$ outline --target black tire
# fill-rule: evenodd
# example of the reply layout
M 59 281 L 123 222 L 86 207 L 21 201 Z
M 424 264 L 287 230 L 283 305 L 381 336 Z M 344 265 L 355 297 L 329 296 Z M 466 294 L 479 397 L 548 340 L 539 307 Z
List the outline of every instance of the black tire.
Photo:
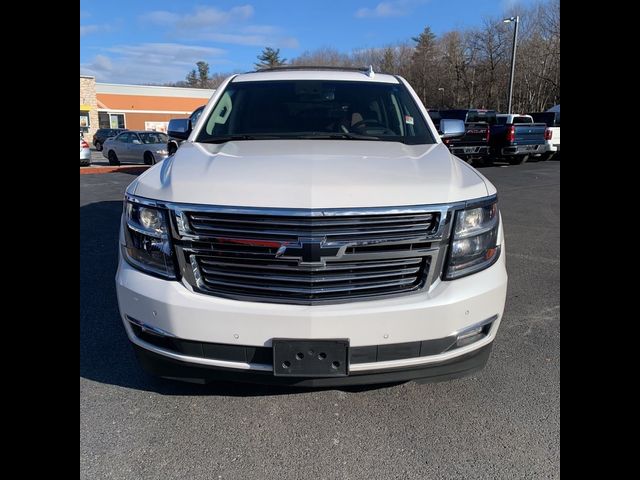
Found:
M 483 157 L 480 161 L 481 165 L 486 167 L 493 166 L 494 162 L 492 157 L 486 156 L 487 157 Z
M 100 141 L 96 141 L 95 143 L 95 147 L 97 151 L 102 151 L 103 149 L 102 143 Z
M 157 163 L 155 158 L 151 152 L 145 152 L 144 157 L 144 164 L 147 165 L 154 165 Z
M 526 163 L 529 158 L 529 155 L 521 155 L 517 156 L 514 156 L 509 158 L 508 162 L 512 165 L 520 165 Z
M 178 146 L 174 143 L 176 142 L 170 142 L 168 146 L 168 156 L 174 155 L 176 152 L 178 148 Z
M 86 162 L 82 162 L 81 161 L 80 166 L 90 166 L 90 161 L 84 161 Z
M 120 161 L 119 161 L 116 153 L 112 150 L 110 152 L 109 150 L 108 156 L 109 164 L 112 165 L 120 165 Z

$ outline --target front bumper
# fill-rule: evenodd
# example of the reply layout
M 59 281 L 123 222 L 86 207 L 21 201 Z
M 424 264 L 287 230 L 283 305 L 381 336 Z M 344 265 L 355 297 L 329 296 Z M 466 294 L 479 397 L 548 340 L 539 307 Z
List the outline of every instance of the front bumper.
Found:
M 401 368 L 374 370 L 354 373 L 344 377 L 329 377 L 307 378 L 274 376 L 270 372 L 255 370 L 239 370 L 216 366 L 206 366 L 174 359 L 151 351 L 134 344 L 134 349 L 139 362 L 147 372 L 159 377 L 204 384 L 214 381 L 228 381 L 303 387 L 327 387 L 389 383 L 416 380 L 423 382 L 436 382 L 468 376 L 484 368 L 489 358 L 493 343 L 489 343 L 468 353 L 456 357 L 452 359 L 432 364 Z
M 453 146 L 449 148 L 452 153 L 457 156 L 479 156 L 481 157 L 489 155 L 489 146 L 475 146 L 457 147 Z
M 486 361 L 501 320 L 505 301 L 507 280 L 504 244 L 498 261 L 486 270 L 454 281 L 437 281 L 430 290 L 395 298 L 326 305 L 291 305 L 241 301 L 196 293 L 180 282 L 164 280 L 147 275 L 133 268 L 121 258 L 116 278 L 118 302 L 122 319 L 129 338 L 135 346 L 142 364 L 151 372 L 163 377 L 205 382 L 214 379 L 241 380 L 293 385 L 320 386 L 379 383 L 424 378 L 442 379 L 465 375 L 482 367 Z M 311 339 L 344 338 L 349 340 L 350 348 L 380 348 L 436 342 L 490 318 L 491 327 L 483 338 L 466 346 L 426 355 L 414 354 L 349 364 L 349 376 L 316 378 L 275 377 L 269 362 L 248 358 L 203 357 L 186 351 L 177 352 L 145 341 L 135 334 L 130 318 L 152 330 L 157 334 L 186 341 L 249 347 L 271 347 L 272 338 Z

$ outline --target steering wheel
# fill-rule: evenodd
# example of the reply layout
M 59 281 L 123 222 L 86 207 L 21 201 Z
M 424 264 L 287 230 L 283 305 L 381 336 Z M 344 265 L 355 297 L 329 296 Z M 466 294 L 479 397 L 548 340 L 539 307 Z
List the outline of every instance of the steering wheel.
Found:
M 374 119 L 365 119 L 352 125 L 351 128 L 353 130 L 364 130 L 368 128 L 379 129 L 383 130 L 382 134 L 396 135 L 396 133 L 383 124 L 378 121 Z

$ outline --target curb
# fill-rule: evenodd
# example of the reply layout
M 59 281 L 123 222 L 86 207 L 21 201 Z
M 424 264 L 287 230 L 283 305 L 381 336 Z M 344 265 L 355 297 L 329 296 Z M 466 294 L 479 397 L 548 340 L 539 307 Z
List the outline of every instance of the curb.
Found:
M 141 173 L 147 170 L 150 166 L 145 165 L 141 166 L 101 166 L 93 167 L 89 166 L 80 168 L 80 174 L 102 174 L 120 172 L 137 173 Z

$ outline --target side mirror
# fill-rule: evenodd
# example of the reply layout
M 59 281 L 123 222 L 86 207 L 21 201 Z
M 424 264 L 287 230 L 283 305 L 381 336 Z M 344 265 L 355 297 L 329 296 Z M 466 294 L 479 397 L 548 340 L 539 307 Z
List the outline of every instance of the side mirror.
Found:
M 462 137 L 465 133 L 465 126 L 464 121 L 456 119 L 441 119 L 440 124 L 440 135 L 442 139 Z
M 170 119 L 168 127 L 167 132 L 169 136 L 182 140 L 186 140 L 191 133 L 192 127 L 190 119 Z

